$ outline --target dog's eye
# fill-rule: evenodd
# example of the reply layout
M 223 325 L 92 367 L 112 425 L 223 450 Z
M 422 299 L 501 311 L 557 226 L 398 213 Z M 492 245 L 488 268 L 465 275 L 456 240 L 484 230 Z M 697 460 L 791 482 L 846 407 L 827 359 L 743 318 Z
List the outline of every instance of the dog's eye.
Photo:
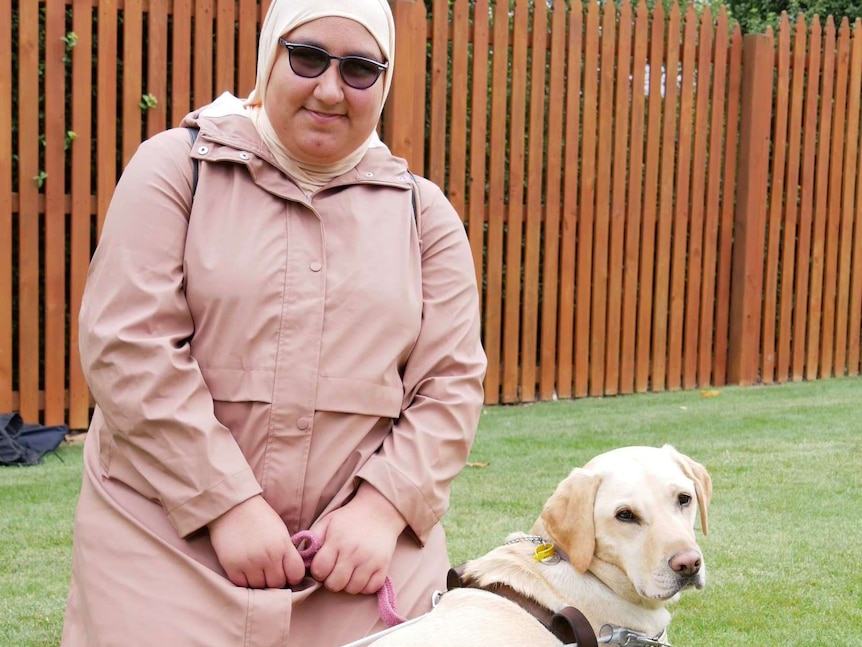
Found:
M 637 516 L 629 509 L 622 509 L 617 512 L 615 516 L 617 520 L 624 522 L 631 523 L 637 522 L 638 520 Z
M 692 499 L 691 495 L 685 494 L 679 494 L 678 499 L 679 505 L 682 507 L 686 507 L 691 503 Z

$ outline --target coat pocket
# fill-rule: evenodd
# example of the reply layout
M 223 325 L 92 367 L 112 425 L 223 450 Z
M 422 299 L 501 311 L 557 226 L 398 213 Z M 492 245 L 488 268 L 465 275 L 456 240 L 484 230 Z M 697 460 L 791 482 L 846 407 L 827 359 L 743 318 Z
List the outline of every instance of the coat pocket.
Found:
M 266 431 L 269 427 L 273 396 L 274 370 L 250 370 L 201 367 L 202 373 L 213 400 L 214 414 L 221 424 L 230 430 L 257 477 L 261 478 L 268 436 Z
M 301 602 L 321 586 L 318 582 L 312 582 L 307 588 L 297 591 L 286 589 L 251 589 L 235 588 L 236 593 L 240 596 L 247 595 L 247 600 L 243 647 L 286 647 L 292 644 L 290 638 L 290 629 L 293 607 Z
M 258 402 L 271 403 L 273 398 L 274 371 L 270 369 L 238 369 L 201 366 L 202 375 L 214 400 L 229 402 Z
M 288 644 L 287 640 L 289 633 L 292 604 L 292 594 L 290 590 L 267 589 L 246 589 L 248 596 L 244 647 L 281 647 Z
M 318 382 L 315 409 L 322 411 L 339 412 L 382 417 L 396 418 L 400 415 L 403 393 L 402 385 L 394 386 L 365 380 L 320 376 Z

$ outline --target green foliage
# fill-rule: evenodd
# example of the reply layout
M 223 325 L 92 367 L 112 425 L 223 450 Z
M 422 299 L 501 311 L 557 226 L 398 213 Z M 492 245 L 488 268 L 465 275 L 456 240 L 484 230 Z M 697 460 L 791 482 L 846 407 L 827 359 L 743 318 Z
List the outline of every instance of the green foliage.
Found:
M 43 170 L 39 170 L 41 171 L 35 176 L 33 176 L 33 179 L 36 183 L 37 186 L 40 190 L 44 185 L 45 181 L 48 177 L 48 173 Z
M 70 63 L 71 61 L 70 53 L 74 48 L 77 44 L 78 40 L 78 35 L 74 32 L 70 31 L 63 37 L 60 39 L 66 44 L 65 52 L 66 52 L 62 60 L 65 63 Z
M 142 97 L 139 107 L 142 112 L 156 107 L 158 103 L 158 99 L 154 95 L 150 93 L 145 93 Z
M 699 15 L 703 8 L 708 6 L 713 16 L 717 15 L 721 8 L 725 7 L 732 22 L 738 22 L 743 33 L 764 33 L 768 27 L 776 28 L 784 11 L 793 19 L 802 12 L 810 22 L 816 14 L 823 22 L 827 16 L 833 16 L 837 26 L 843 17 L 849 18 L 851 23 L 858 18 L 862 18 L 862 4 L 857 0 L 693 0 L 692 2 Z M 667 14 L 675 3 L 683 10 L 687 5 L 686 1 L 667 0 L 644 0 L 650 12 L 659 1 Z M 432 15 L 434 0 L 424 0 L 429 18 Z M 629 0 L 630 4 L 637 6 L 641 0 Z M 582 4 L 587 5 L 591 0 L 582 0 Z M 603 5 L 606 0 L 598 0 L 598 5 Z M 509 0 L 510 7 L 514 7 L 514 0 Z M 618 6 L 623 0 L 613 0 Z M 453 0 L 448 1 L 449 8 L 453 5 Z M 548 0 L 549 6 L 553 0 Z
M 836 24 L 840 24 L 843 17 L 849 18 L 852 23 L 855 19 L 862 18 L 862 4 L 857 0 L 727 0 L 726 4 L 732 15 L 739 23 L 743 33 L 763 33 L 769 26 L 775 30 L 781 17 L 782 12 L 786 12 L 791 19 L 795 19 L 798 14 L 804 14 L 809 24 L 816 14 L 824 23 L 827 16 L 833 16 Z

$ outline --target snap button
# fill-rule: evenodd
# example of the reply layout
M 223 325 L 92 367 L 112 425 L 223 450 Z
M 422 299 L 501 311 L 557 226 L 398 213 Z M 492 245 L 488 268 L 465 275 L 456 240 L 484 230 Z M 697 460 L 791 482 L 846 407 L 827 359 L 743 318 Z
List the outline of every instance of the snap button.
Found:
M 296 427 L 300 430 L 306 430 L 309 426 L 310 422 L 308 418 L 304 417 L 299 417 L 296 422 Z
M 209 152 L 209 148 L 207 146 L 203 145 L 198 147 L 197 152 L 202 155 L 204 155 L 208 153 Z
M 321 270 L 323 265 L 319 262 L 315 261 L 309 265 L 309 267 L 313 272 L 317 272 Z
M 370 178 L 374 176 L 375 175 L 371 172 L 366 172 L 365 175 L 366 177 Z
M 240 152 L 239 154 L 239 158 L 243 160 L 248 160 L 252 157 L 246 152 Z

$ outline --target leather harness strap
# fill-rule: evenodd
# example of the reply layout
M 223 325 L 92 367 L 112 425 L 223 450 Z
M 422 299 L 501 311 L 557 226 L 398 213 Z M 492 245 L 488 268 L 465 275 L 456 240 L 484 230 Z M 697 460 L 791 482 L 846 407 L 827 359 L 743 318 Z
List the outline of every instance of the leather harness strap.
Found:
M 451 590 L 455 588 L 475 588 L 487 591 L 501 596 L 516 604 L 529 613 L 561 641 L 566 645 L 577 644 L 578 647 L 598 647 L 596 636 L 584 615 L 574 607 L 566 607 L 555 613 L 505 584 L 497 582 L 486 586 L 480 586 L 473 580 L 463 577 L 463 571 L 460 566 L 449 570 L 447 577 L 447 589 Z
M 598 647 L 597 638 L 584 614 L 574 607 L 567 606 L 555 613 L 552 619 L 550 630 L 566 644 L 577 643 L 578 647 Z

